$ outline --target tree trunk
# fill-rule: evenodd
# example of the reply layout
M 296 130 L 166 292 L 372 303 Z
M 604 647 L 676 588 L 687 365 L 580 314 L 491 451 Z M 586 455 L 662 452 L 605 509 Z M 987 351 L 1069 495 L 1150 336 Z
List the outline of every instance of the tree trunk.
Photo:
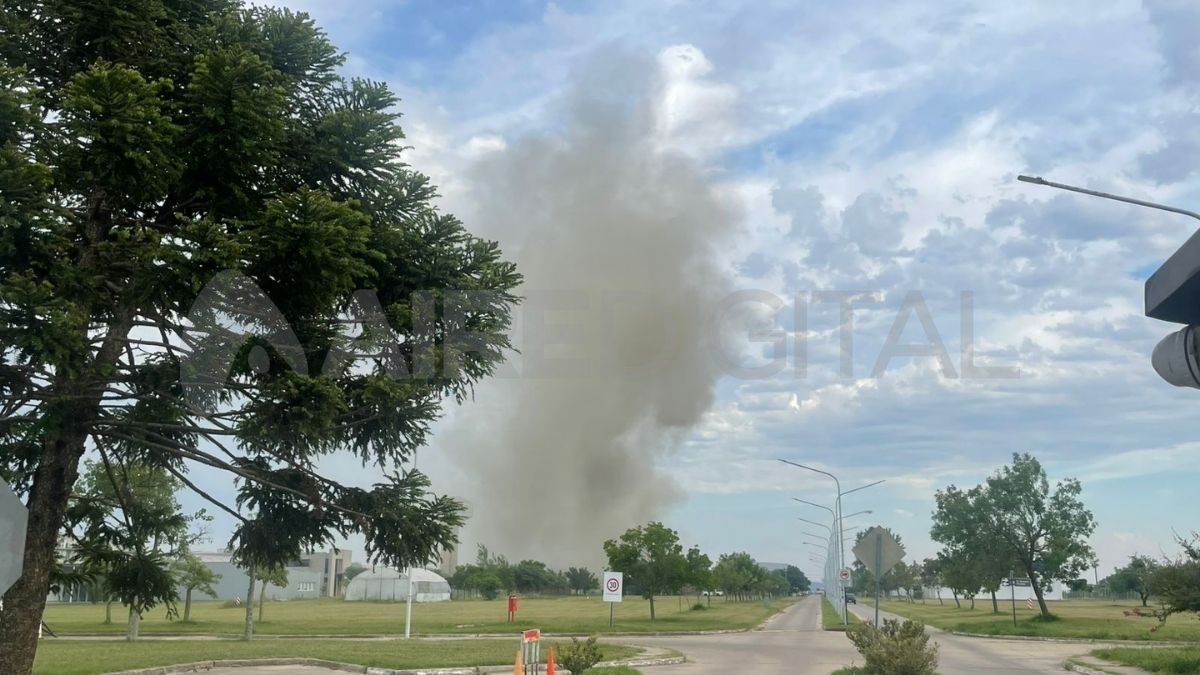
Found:
M 267 580 L 263 580 L 259 593 L 258 609 L 259 611 L 258 620 L 261 624 L 262 620 L 263 622 L 265 601 L 265 595 L 268 584 Z
M 96 419 L 106 380 L 105 370 L 115 362 L 132 323 L 132 311 L 119 307 L 116 316 L 108 326 L 104 340 L 92 359 L 78 364 L 81 372 L 77 380 L 65 374 L 51 386 L 49 401 L 60 397 L 69 403 L 51 404 L 42 421 L 50 431 L 43 436 L 41 453 L 27 499 L 28 517 L 22 575 L 2 596 L 3 608 L 0 612 L 0 672 L 9 675 L 26 675 L 32 671 L 52 571 L 57 564 L 56 555 L 57 542 L 71 490 L 78 478 L 80 462 L 92 422 Z M 94 266 L 94 249 L 88 249 L 81 258 L 78 267 L 88 269 Z M 97 224 L 89 222 L 87 227 L 94 230 Z
M 973 595 L 971 596 L 970 597 L 970 610 L 974 611 L 975 607 L 975 596 Z
M 183 619 L 185 623 L 190 621 L 190 611 L 192 599 L 192 589 L 187 587 L 185 594 L 185 607 Z
M 652 594 L 649 599 L 650 601 L 650 605 L 651 621 L 655 620 L 655 604 L 654 597 Z
M 937 597 L 939 601 L 939 605 L 944 605 L 944 602 L 941 595 L 940 590 L 941 592 L 941 587 L 935 587 L 935 591 L 937 595 Z
M 111 613 L 112 601 L 113 600 L 109 599 L 105 602 L 105 617 L 104 624 L 109 626 L 112 622 L 112 617 Z
M 997 598 L 996 593 L 994 591 L 990 592 L 993 607 L 993 613 L 999 613 Z
M 45 442 L 27 501 L 28 517 L 22 575 L 3 596 L 3 609 L 0 613 L 0 672 L 9 675 L 24 675 L 31 672 L 38 644 L 38 636 L 50 584 L 50 574 L 56 563 L 55 552 L 70 492 L 78 477 L 78 465 L 84 450 L 85 429 L 67 429 Z
M 253 599 L 255 587 L 254 569 L 252 566 L 248 571 L 249 581 L 248 591 L 246 597 L 245 618 L 243 639 L 248 641 L 253 639 Z
M 1031 583 L 1043 617 L 1049 617 L 1049 612 L 1044 597 L 1040 581 L 1032 569 L 1026 570 L 1028 571 Z
M 131 607 L 129 610 L 126 638 L 127 641 L 135 641 L 139 638 L 140 614 Z
M 1141 598 L 1142 602 L 1142 607 L 1147 607 L 1148 605 L 1148 600 L 1149 594 L 1147 593 L 1145 594 L 1139 594 Z
M 957 591 L 952 589 L 952 595 L 956 604 L 957 608 L 961 609 L 961 603 L 960 603 Z

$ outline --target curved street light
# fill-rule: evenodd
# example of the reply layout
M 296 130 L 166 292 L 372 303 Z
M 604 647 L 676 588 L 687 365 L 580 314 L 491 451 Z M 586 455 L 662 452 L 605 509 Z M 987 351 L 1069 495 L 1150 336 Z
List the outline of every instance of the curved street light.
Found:
M 797 519 L 804 522 L 821 527 L 827 530 L 830 535 L 832 535 L 832 529 L 830 526 L 814 521 L 809 520 L 804 518 L 798 517 Z
M 840 480 L 833 473 L 781 458 L 780 462 L 826 476 L 834 480 L 837 493 L 835 504 L 836 512 L 818 504 L 797 499 L 802 502 L 825 508 L 833 513 L 836 523 L 837 560 L 839 568 L 845 567 L 845 543 L 842 514 L 842 496 L 850 494 L 882 483 L 886 480 L 880 480 L 843 492 L 840 485 Z M 841 614 L 843 621 L 843 625 L 848 625 L 846 601 L 844 590 L 844 586 L 841 586 L 842 603 Z

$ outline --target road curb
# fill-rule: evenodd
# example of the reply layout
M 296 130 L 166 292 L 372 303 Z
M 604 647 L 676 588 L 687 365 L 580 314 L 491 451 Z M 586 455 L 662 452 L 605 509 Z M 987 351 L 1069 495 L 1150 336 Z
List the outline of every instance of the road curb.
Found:
M 1075 638 L 1032 636 L 982 634 L 957 631 L 942 631 L 949 634 L 962 637 L 990 639 L 1061 643 L 1068 644 L 1113 644 L 1118 645 L 1171 647 L 1176 646 L 1195 646 L 1200 645 L 1200 641 L 1135 640 L 1131 640 L 1115 638 Z
M 1063 665 L 1064 670 L 1082 673 L 1085 675 L 1110 675 L 1109 673 L 1091 668 L 1071 661 L 1066 661 Z
M 202 672 L 218 668 L 231 668 L 273 666 L 313 666 L 366 675 L 474 675 L 478 673 L 511 672 L 511 666 L 497 666 L 413 669 L 396 669 L 373 667 L 309 658 L 270 658 L 260 659 L 217 660 L 111 672 L 105 675 L 172 675 Z M 686 662 L 684 655 L 654 658 L 630 659 L 602 662 L 597 666 L 625 666 L 639 668 L 681 664 Z M 569 675 L 570 671 L 558 670 L 565 675 Z

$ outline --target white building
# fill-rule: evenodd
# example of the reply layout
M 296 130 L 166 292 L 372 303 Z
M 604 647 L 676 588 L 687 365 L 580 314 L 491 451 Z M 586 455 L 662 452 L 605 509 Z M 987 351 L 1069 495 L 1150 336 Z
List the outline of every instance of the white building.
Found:
M 409 580 L 403 571 L 385 567 L 380 567 L 357 574 L 350 582 L 345 593 L 345 601 L 405 601 L 409 592 Z M 449 583 L 442 577 L 434 572 L 414 567 L 411 571 L 413 583 L 413 598 L 415 602 L 441 602 L 450 600 L 451 591 Z

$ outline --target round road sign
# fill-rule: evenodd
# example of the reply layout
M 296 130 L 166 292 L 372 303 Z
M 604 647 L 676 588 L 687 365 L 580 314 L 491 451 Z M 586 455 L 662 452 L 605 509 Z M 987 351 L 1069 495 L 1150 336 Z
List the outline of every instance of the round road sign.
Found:
M 851 577 L 851 573 L 849 569 L 842 569 L 839 574 L 840 580 L 844 582 L 849 581 Z
M 614 593 L 618 592 L 620 589 L 620 581 L 616 577 L 607 579 L 607 588 L 609 592 Z

